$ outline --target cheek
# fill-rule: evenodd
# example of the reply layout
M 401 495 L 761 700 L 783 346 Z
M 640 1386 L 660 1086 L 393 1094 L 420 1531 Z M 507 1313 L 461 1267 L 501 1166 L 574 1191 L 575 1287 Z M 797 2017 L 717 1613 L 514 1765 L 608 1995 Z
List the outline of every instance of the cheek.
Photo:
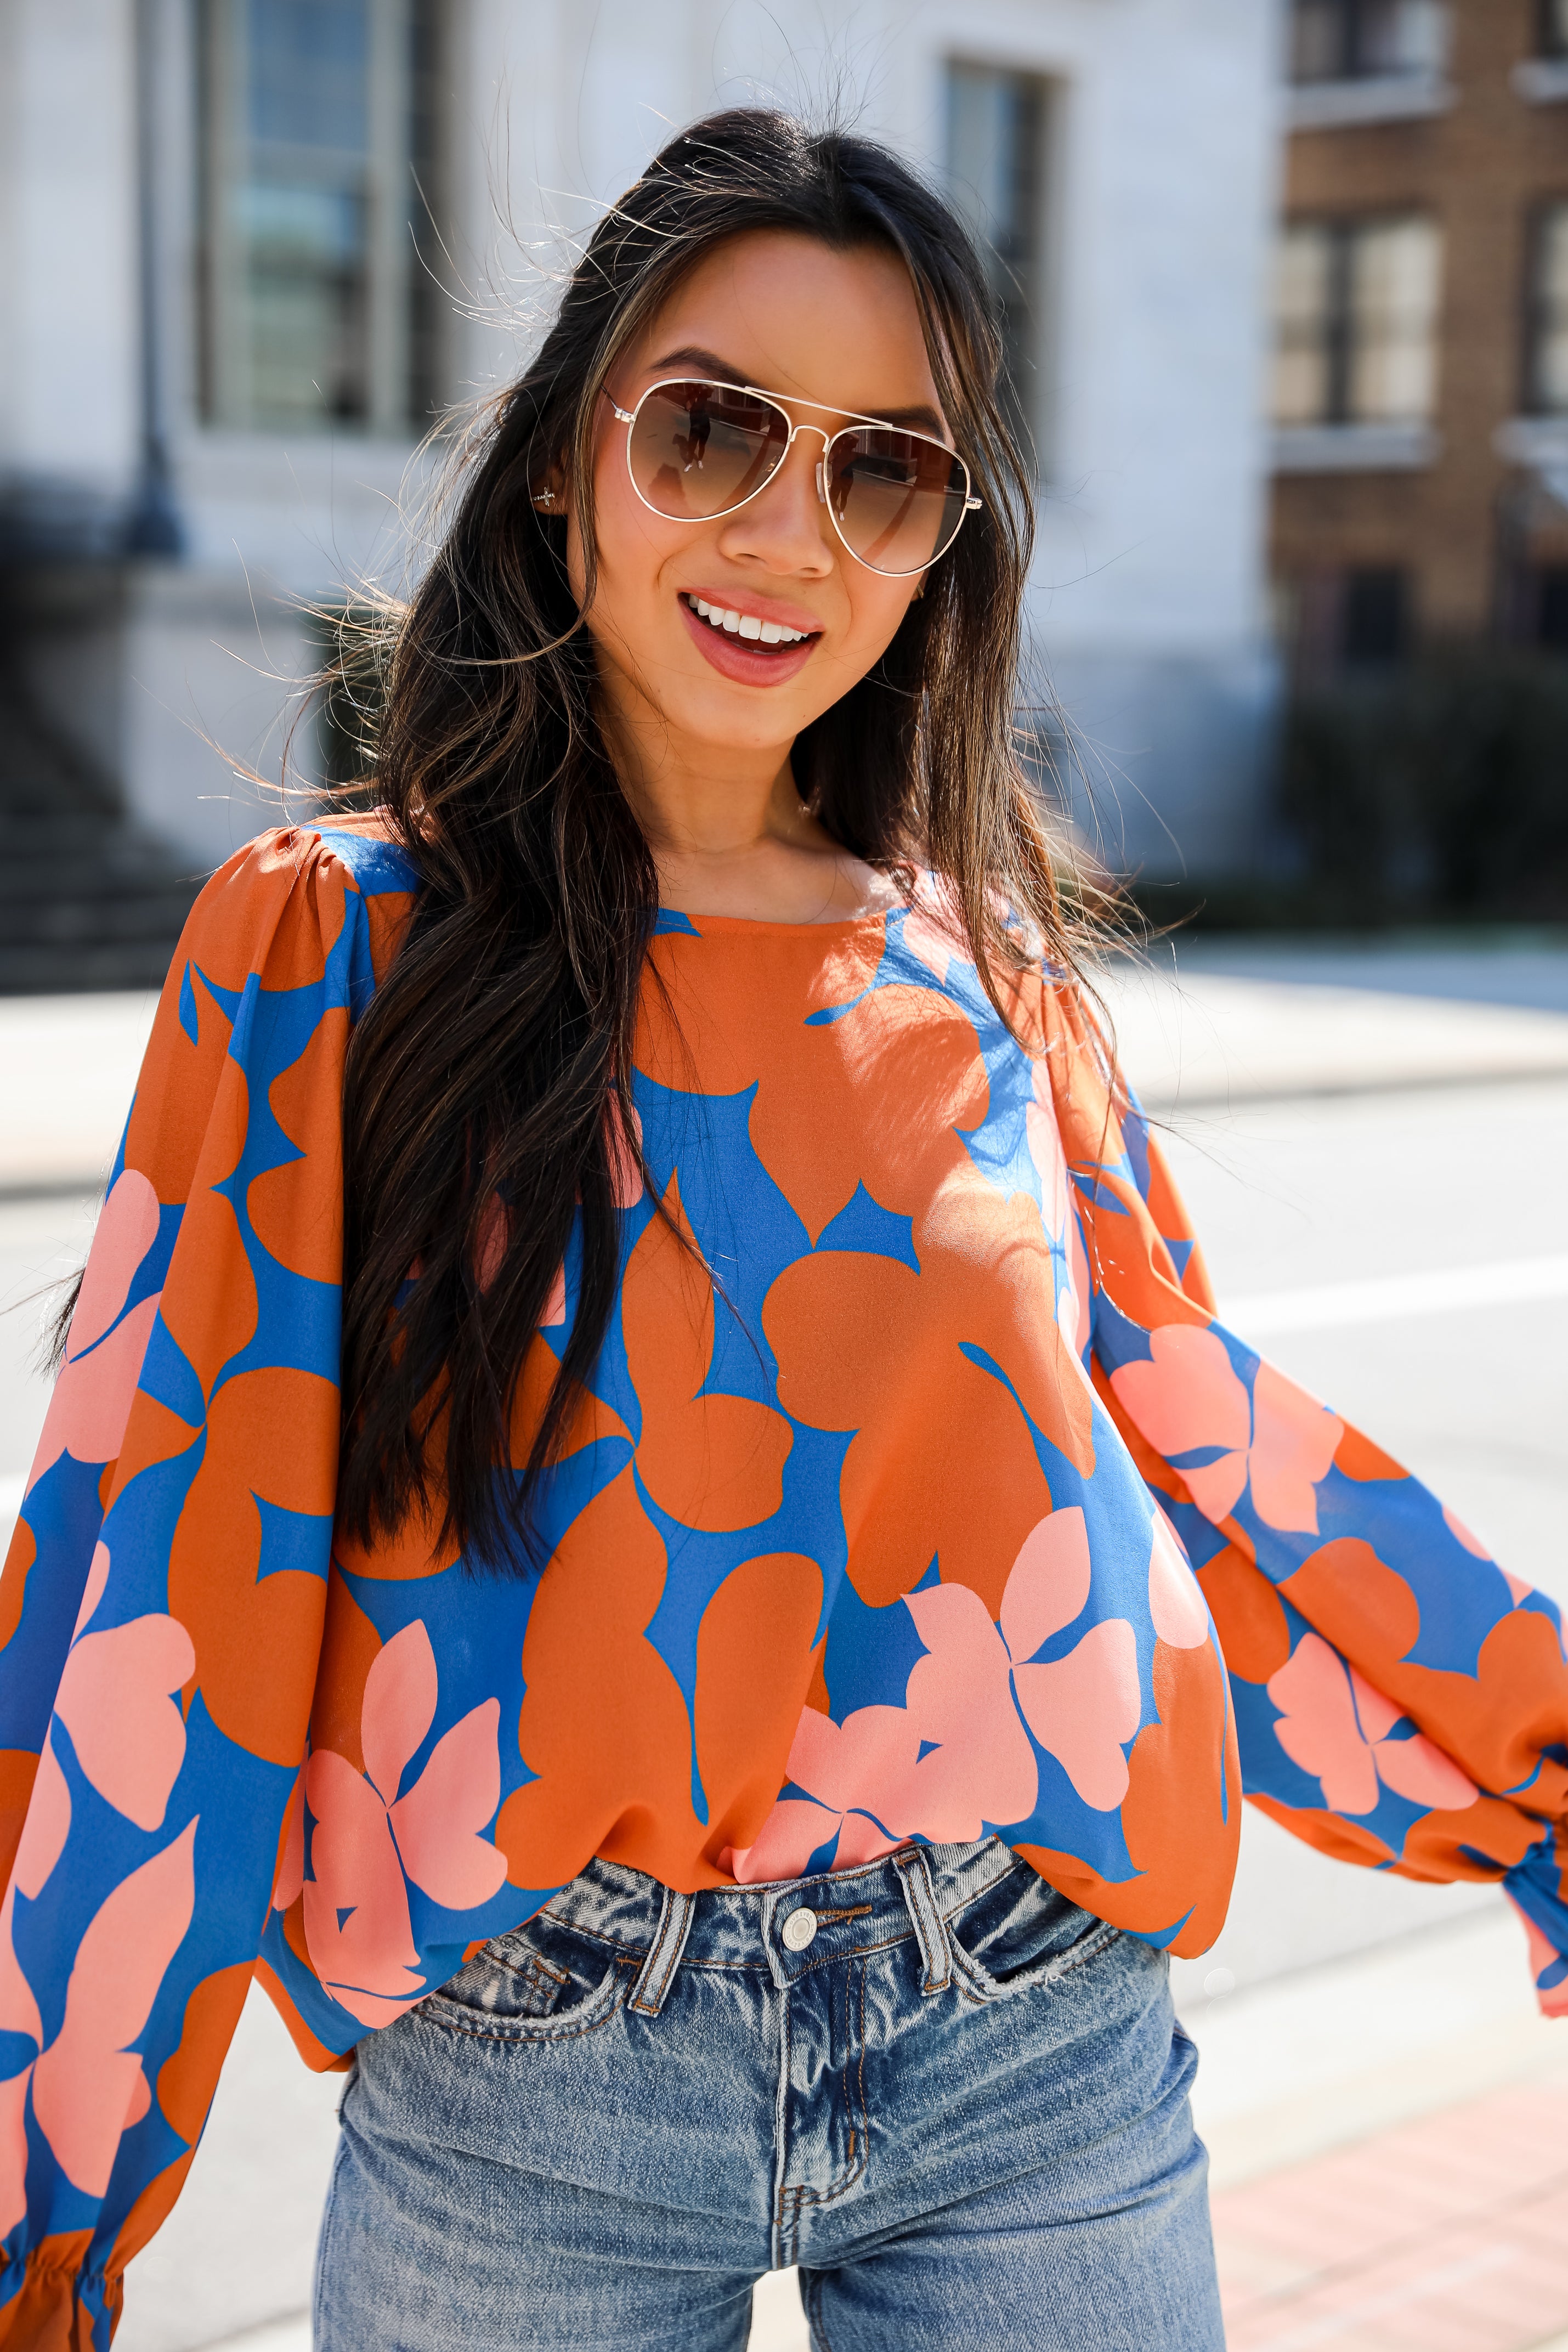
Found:
M 873 667 L 893 641 L 914 600 L 915 583 L 877 580 L 873 575 L 854 583 L 851 599 L 850 620 L 843 645 L 843 657 L 862 673 Z
M 607 462 L 600 467 L 595 482 L 595 522 L 598 559 L 594 615 L 606 620 L 617 615 L 626 622 L 649 614 L 662 600 L 662 581 L 665 567 L 681 550 L 681 527 L 660 523 L 636 499 L 622 467 Z M 569 544 L 569 572 L 580 608 L 586 575 L 582 547 L 574 522 Z

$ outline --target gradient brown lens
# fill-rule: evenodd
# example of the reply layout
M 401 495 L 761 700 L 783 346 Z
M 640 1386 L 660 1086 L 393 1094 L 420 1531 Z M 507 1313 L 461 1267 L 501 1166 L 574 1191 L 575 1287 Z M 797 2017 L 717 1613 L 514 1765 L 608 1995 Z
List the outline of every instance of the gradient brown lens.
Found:
M 870 568 L 891 574 L 908 574 L 930 565 L 952 542 L 963 520 L 968 486 L 965 467 L 951 452 L 929 437 L 888 427 L 862 425 L 836 436 L 827 455 L 827 478 L 831 513 L 847 547 Z
M 633 482 L 642 498 L 659 514 L 672 520 L 711 518 L 737 506 L 758 491 L 777 469 L 788 446 L 789 428 L 785 415 L 765 401 L 737 389 L 694 380 L 656 386 L 643 398 L 629 434 L 629 458 Z

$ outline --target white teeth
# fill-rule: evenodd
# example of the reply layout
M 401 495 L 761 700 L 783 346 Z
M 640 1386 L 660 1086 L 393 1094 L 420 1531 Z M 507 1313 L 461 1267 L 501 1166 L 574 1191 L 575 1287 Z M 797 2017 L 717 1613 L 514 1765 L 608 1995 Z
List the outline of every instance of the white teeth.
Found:
M 807 633 L 790 629 L 779 624 L 759 620 L 756 615 L 742 614 L 737 610 L 714 606 L 700 597 L 691 595 L 686 600 L 690 608 L 712 626 L 750 641 L 758 641 L 768 645 L 801 643 Z

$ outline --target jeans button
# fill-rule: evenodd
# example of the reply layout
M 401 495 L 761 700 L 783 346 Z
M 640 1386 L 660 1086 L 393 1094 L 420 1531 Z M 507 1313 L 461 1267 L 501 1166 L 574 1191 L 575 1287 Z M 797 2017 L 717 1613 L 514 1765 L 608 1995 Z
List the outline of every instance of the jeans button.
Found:
M 792 1952 L 801 1952 L 810 1946 L 817 1933 L 819 1923 L 817 1913 L 809 1906 L 801 1906 L 791 1913 L 784 1922 L 781 1931 L 782 1942 Z

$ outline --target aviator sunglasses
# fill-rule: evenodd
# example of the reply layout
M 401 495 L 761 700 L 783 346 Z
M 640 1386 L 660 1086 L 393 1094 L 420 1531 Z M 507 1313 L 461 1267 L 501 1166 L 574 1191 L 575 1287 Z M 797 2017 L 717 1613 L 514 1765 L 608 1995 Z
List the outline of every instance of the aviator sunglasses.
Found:
M 627 425 L 627 463 L 633 489 L 651 512 L 669 520 L 713 520 L 736 511 L 755 498 L 777 474 L 800 433 L 817 433 L 824 445 L 816 470 L 817 488 L 841 543 L 861 564 L 888 577 L 908 576 L 929 568 L 953 544 L 967 512 L 979 509 L 964 460 L 934 436 L 859 415 L 835 432 L 793 421 L 779 397 L 748 386 L 693 376 L 659 381 L 646 389 L 630 411 L 607 395 L 617 419 Z M 817 407 L 824 404 L 797 400 L 792 404 Z

